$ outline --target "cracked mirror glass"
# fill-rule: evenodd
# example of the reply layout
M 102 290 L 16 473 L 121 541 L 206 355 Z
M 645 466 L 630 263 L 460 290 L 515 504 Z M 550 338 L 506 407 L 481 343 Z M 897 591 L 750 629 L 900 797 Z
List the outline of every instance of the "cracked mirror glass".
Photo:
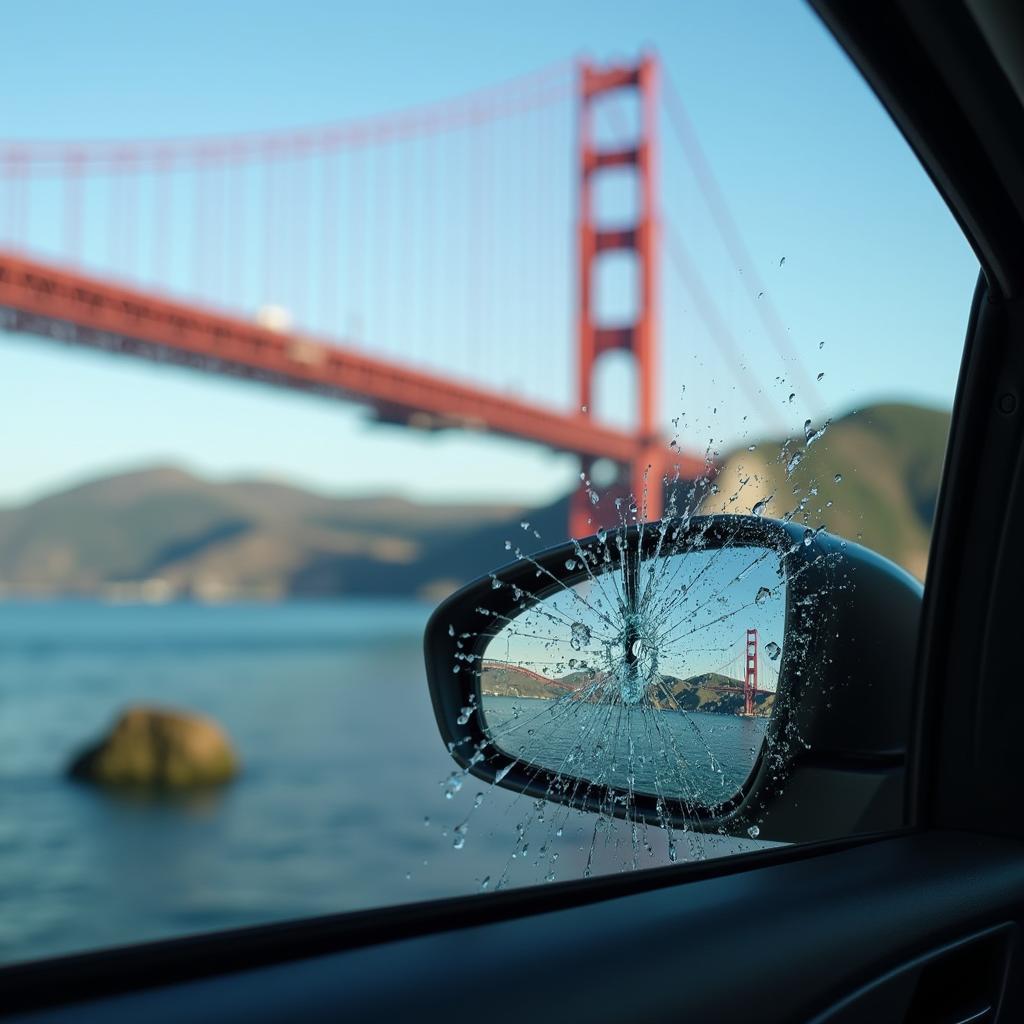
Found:
M 742 546 L 690 551 L 641 560 L 621 552 L 621 560 L 595 558 L 583 578 L 542 597 L 505 623 L 485 648 L 480 669 L 480 704 L 491 741 L 520 763 L 578 781 L 582 785 L 648 795 L 676 805 L 688 816 L 731 799 L 743 786 L 756 763 L 776 697 L 784 634 L 787 584 L 780 555 L 764 547 Z

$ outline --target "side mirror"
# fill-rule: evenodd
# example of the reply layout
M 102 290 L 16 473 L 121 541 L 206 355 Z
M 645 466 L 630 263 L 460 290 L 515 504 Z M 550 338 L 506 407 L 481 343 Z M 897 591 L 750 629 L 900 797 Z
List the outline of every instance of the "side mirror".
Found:
M 578 808 L 665 826 L 782 841 L 805 841 L 897 827 L 903 823 L 903 786 L 921 586 L 900 568 L 858 546 L 789 522 L 715 514 L 623 527 L 522 558 L 461 589 L 438 607 L 425 629 L 426 666 L 434 710 L 443 739 L 463 772 L 516 791 Z

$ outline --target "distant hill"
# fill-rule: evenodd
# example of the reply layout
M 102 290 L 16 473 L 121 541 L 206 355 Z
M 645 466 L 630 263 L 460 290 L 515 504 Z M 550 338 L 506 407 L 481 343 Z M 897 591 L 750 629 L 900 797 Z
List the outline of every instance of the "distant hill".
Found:
M 740 688 L 741 681 L 716 673 L 706 673 L 683 680 L 670 676 L 662 676 L 660 688 L 653 685 L 649 688 L 648 698 L 653 706 L 665 710 L 677 709 L 734 715 L 742 712 L 744 706 L 743 693 L 725 692 L 720 687 Z M 519 666 L 484 661 L 481 672 L 481 691 L 484 695 L 559 700 L 602 678 L 602 674 L 575 672 L 554 680 Z M 774 693 L 759 693 L 755 703 L 756 713 L 768 716 L 774 703 Z M 573 699 L 599 700 L 598 694 L 580 695 Z
M 130 600 L 191 596 L 214 599 L 341 595 L 416 595 L 435 599 L 512 558 L 504 542 L 536 550 L 564 539 L 568 498 L 534 510 L 510 504 L 421 504 L 393 496 L 338 498 L 264 480 L 213 482 L 179 468 L 164 466 L 116 475 L 75 486 L 20 507 L 0 509 L 0 594 L 99 595 Z M 705 500 L 703 511 L 747 511 L 762 497 L 772 496 L 767 514 L 779 517 L 806 498 L 809 522 L 856 539 L 923 576 L 949 419 L 945 412 L 888 403 L 838 418 L 814 444 L 768 440 L 724 457 L 717 481 L 718 493 Z M 801 462 L 787 481 L 786 461 L 801 453 Z M 519 527 L 523 517 L 531 522 L 529 533 Z
M 550 679 L 540 674 L 515 665 L 484 661 L 481 667 L 481 691 L 483 695 L 547 699 L 558 699 L 579 688 L 585 681 L 581 678 Z
M 778 518 L 796 507 L 801 498 L 809 498 L 806 509 L 814 526 L 824 524 L 831 532 L 855 540 L 897 562 L 923 579 L 950 417 L 948 412 L 904 404 L 879 404 L 839 417 L 809 447 L 801 437 L 784 449 L 785 438 L 758 442 L 753 453 L 743 449 L 724 458 L 717 481 L 718 493 L 704 502 L 703 511 L 749 511 L 760 498 L 773 496 L 765 514 Z M 801 459 L 787 480 L 786 465 L 798 453 Z
M 212 482 L 175 467 L 159 467 L 100 479 L 54 494 L 20 508 L 0 510 L 0 590 L 17 594 L 96 594 L 133 599 L 193 596 L 205 599 L 340 594 L 442 594 L 504 560 L 503 539 L 521 537 L 522 508 L 511 505 L 418 504 L 397 497 L 335 498 L 267 481 Z M 530 515 L 555 538 L 554 523 L 564 524 L 565 513 L 555 508 Z
M 673 703 L 684 710 L 737 715 L 743 711 L 744 701 L 742 692 L 723 692 L 720 687 L 741 688 L 743 681 L 716 673 L 706 673 L 682 680 L 667 676 L 663 678 L 664 687 L 672 694 L 672 702 L 663 698 L 655 700 L 656 706 L 671 707 Z M 770 715 L 775 700 L 775 694 L 758 692 L 754 704 L 755 715 Z

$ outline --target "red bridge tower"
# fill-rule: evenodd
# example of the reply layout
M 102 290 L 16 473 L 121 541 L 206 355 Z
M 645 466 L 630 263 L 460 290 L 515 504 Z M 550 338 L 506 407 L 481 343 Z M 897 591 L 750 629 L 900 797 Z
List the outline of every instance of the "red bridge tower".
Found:
M 754 715 L 756 695 L 758 691 L 758 630 L 755 628 L 746 630 L 744 686 L 743 687 L 744 703 L 744 715 L 749 717 Z
M 658 356 L 657 319 L 657 287 L 658 283 L 656 185 L 655 177 L 657 118 L 657 64 L 650 55 L 634 66 L 597 67 L 585 62 L 580 67 L 578 110 L 579 173 L 578 396 L 583 416 L 593 417 L 592 389 L 595 364 L 604 353 L 618 348 L 632 353 L 636 368 L 637 395 L 636 454 L 628 463 L 619 464 L 616 480 L 608 487 L 601 486 L 601 505 L 593 507 L 582 484 L 573 497 L 569 523 L 573 537 L 587 535 L 600 526 L 617 525 L 619 518 L 614 499 L 634 497 L 645 519 L 658 519 L 662 513 L 665 447 L 659 433 L 657 420 Z M 630 323 L 610 324 L 596 323 L 594 269 L 600 254 L 615 251 L 635 253 L 637 286 L 635 319 Z M 633 167 L 637 181 L 637 217 L 634 224 L 611 227 L 598 226 L 593 201 L 594 179 L 604 168 Z M 636 91 L 639 96 L 639 125 L 636 138 L 622 148 L 597 148 L 593 127 L 594 99 L 619 89 Z M 596 459 L 583 458 L 582 470 L 590 479 Z

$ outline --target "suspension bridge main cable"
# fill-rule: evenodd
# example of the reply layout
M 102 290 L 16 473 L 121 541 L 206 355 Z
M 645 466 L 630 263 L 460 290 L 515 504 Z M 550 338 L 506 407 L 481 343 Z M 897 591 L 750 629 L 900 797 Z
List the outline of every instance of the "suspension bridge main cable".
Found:
M 707 327 L 714 343 L 722 355 L 750 404 L 756 407 L 761 415 L 779 429 L 785 429 L 778 412 L 771 400 L 744 369 L 740 349 L 682 240 L 681 235 L 667 216 L 663 215 L 661 224 L 663 245 L 669 258 L 669 264 L 683 286 L 692 297 L 697 314 Z
M 727 251 L 738 268 L 743 268 L 749 286 L 744 290 L 775 349 L 792 377 L 793 386 L 803 392 L 802 397 L 820 413 L 817 385 L 806 371 L 788 337 L 780 316 L 757 270 L 750 252 L 731 213 L 678 91 L 666 70 L 662 66 L 662 96 L 667 119 L 689 164 Z

